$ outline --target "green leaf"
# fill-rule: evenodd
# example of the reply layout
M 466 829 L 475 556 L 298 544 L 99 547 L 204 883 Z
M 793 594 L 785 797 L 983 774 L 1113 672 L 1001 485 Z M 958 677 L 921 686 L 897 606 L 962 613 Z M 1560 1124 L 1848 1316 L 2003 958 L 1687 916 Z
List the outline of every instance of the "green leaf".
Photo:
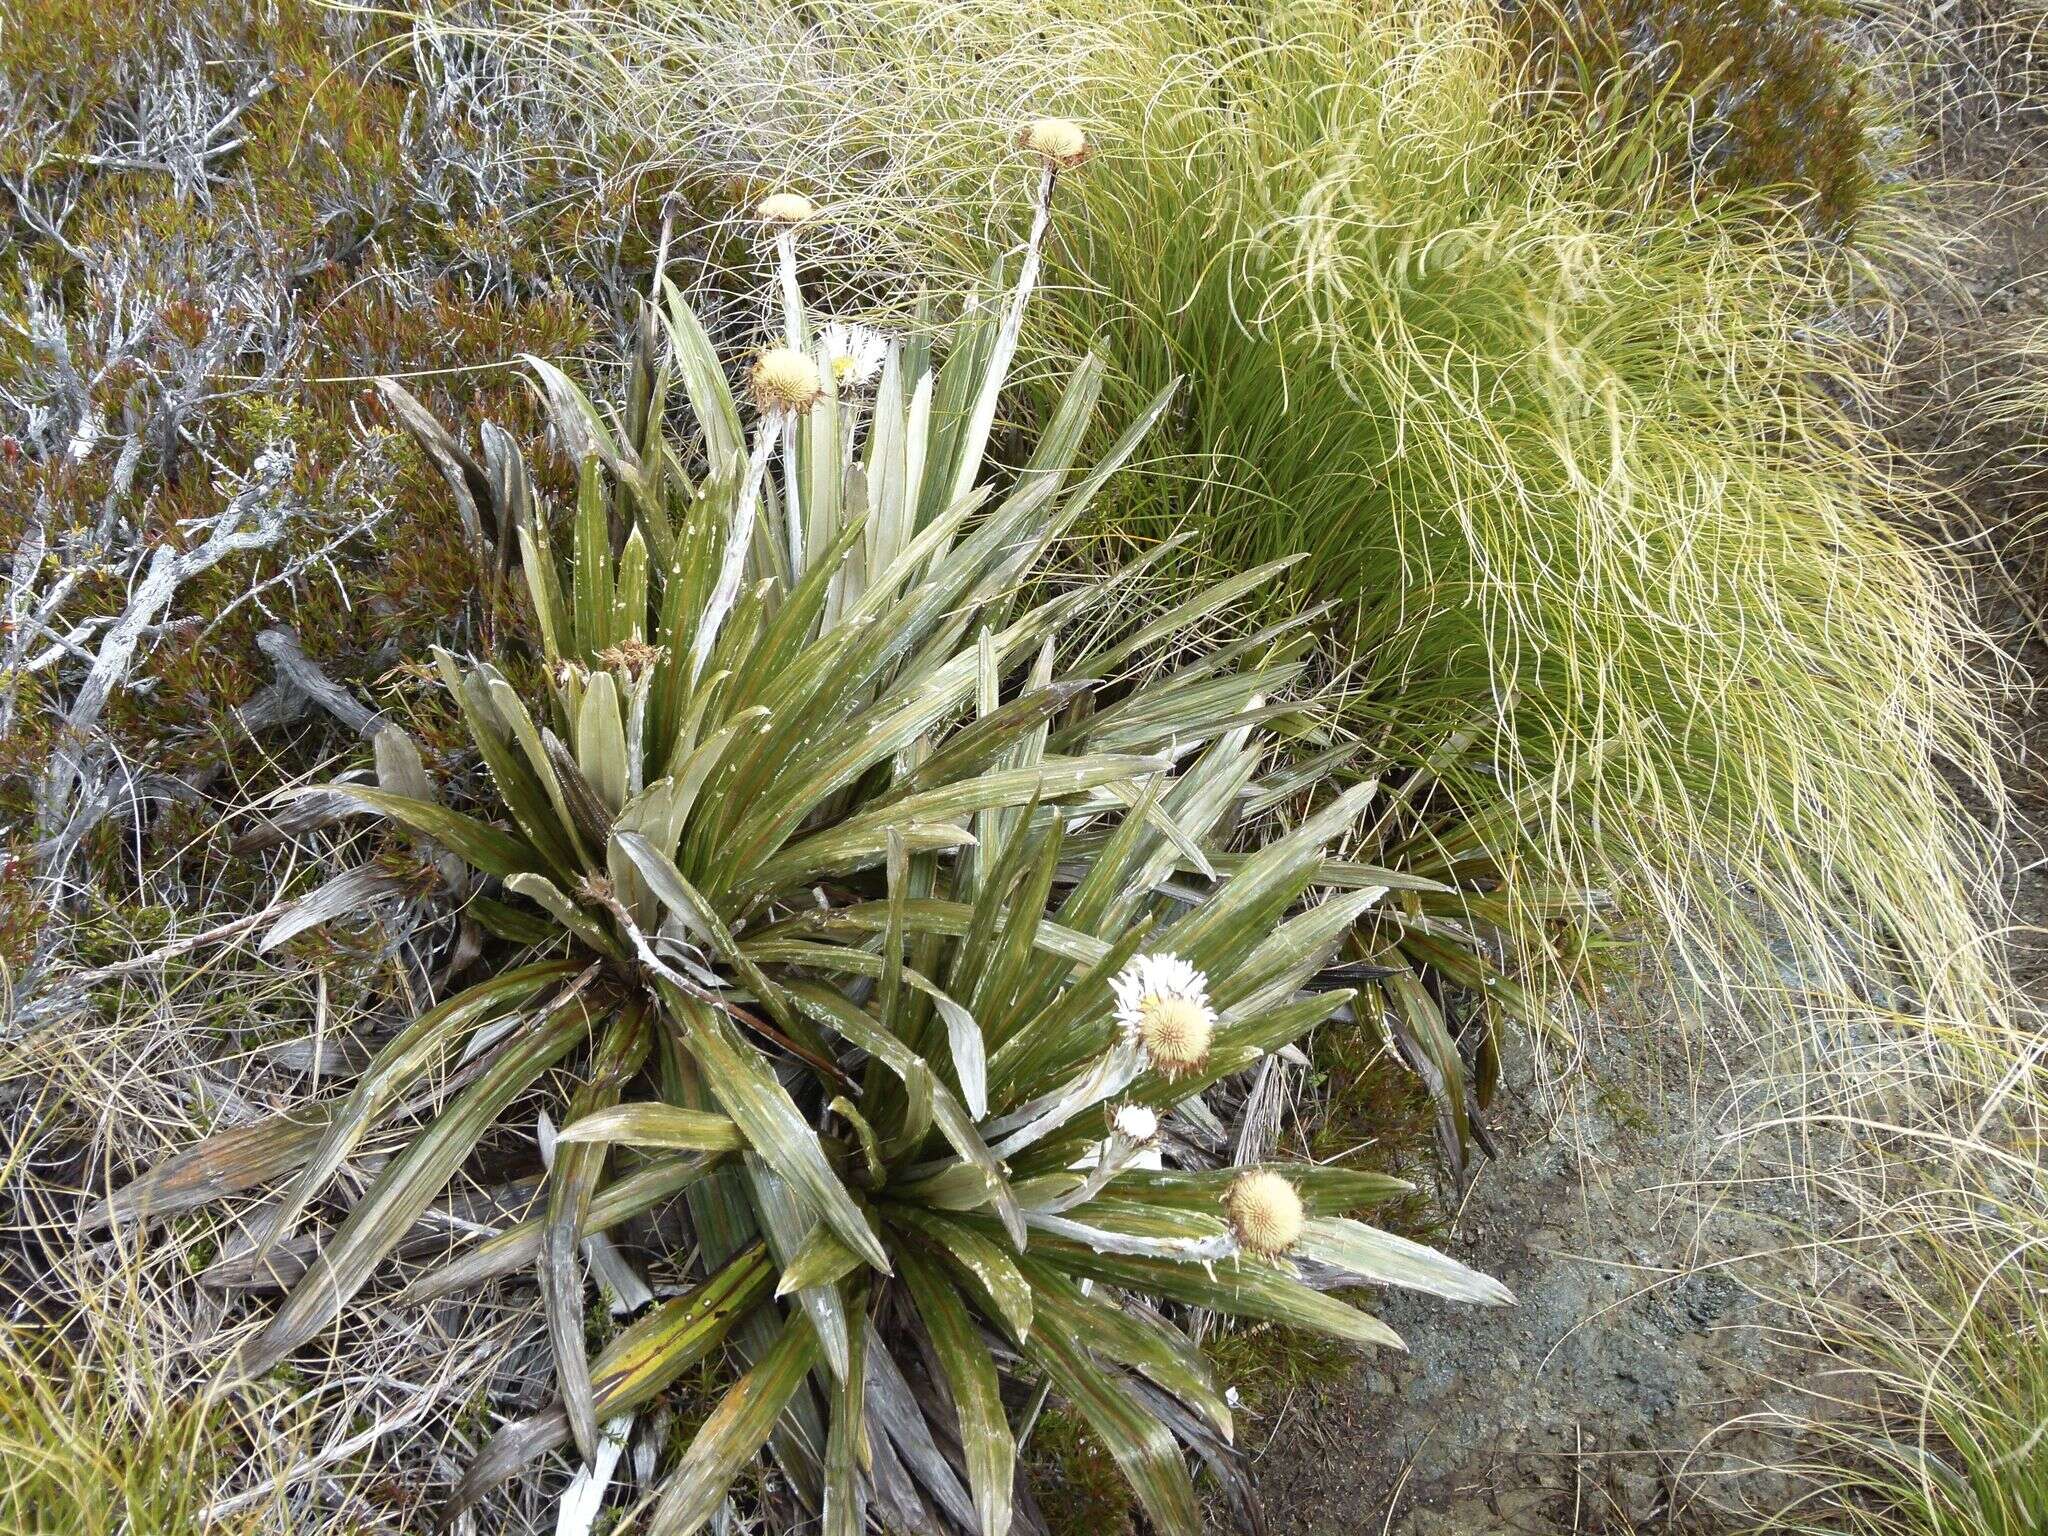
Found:
M 1035 1252 L 1047 1263 L 1071 1274 L 1237 1316 L 1258 1318 L 1304 1328 L 1362 1344 L 1405 1348 L 1399 1336 L 1377 1319 L 1248 1257 L 1214 1266 L 1213 1272 L 1199 1264 L 1159 1258 L 1099 1253 L 1084 1244 L 1041 1235 Z
M 565 981 L 577 970 L 574 961 L 552 961 L 504 973 L 463 992 L 423 1014 L 393 1038 L 373 1058 L 307 1158 L 305 1168 L 283 1193 L 268 1219 L 268 1231 L 257 1256 L 290 1233 L 309 1202 L 322 1191 L 335 1172 L 413 1084 L 443 1062 L 448 1052 L 473 1028 L 527 1002 L 552 982 Z
M 864 1310 L 857 1300 L 848 1309 L 857 1321 L 851 1332 L 848 1366 L 831 1395 L 824 1473 L 820 1536 L 864 1536 L 865 1519 L 862 1474 L 870 1456 L 865 1398 L 865 1374 L 867 1335 Z
M 1032 1286 L 1010 1253 L 975 1230 L 917 1205 L 891 1204 L 887 1214 L 927 1239 L 939 1256 L 972 1279 L 995 1313 L 1018 1341 L 1028 1335 L 1034 1323 L 1035 1309 Z
M 707 1151 L 738 1151 L 746 1145 L 736 1124 L 724 1116 L 689 1110 L 659 1102 L 633 1102 L 595 1111 L 564 1127 L 557 1135 L 558 1142 L 616 1142 L 635 1146 Z
M 1202 1536 L 1203 1520 L 1181 1452 L 1169 1431 L 1125 1391 L 1117 1375 L 1095 1363 L 1054 1329 L 1039 1329 L 1025 1347 L 1026 1355 L 1045 1370 L 1061 1393 L 1078 1409 L 1096 1436 L 1110 1452 L 1161 1536 Z
M 922 1089 L 931 1093 L 935 1122 L 959 1156 L 981 1176 L 1014 1247 L 1023 1249 L 1026 1239 L 1022 1212 L 1003 1172 L 971 1118 L 951 1091 L 930 1072 L 925 1062 L 899 1040 L 880 1028 L 860 1009 L 835 990 L 798 981 L 790 988 L 799 1005 L 830 1029 L 879 1060 L 915 1092 Z
M 799 1312 L 788 1319 L 772 1348 L 725 1396 L 699 1431 L 679 1467 L 666 1484 L 649 1523 L 649 1536 L 692 1536 L 710 1521 L 723 1503 L 732 1483 L 766 1442 L 784 1408 L 817 1362 L 818 1344 L 808 1318 Z
M 685 996 L 673 983 L 662 981 L 660 987 L 672 1019 L 682 1027 L 685 1046 L 701 1068 L 712 1093 L 742 1131 L 748 1145 L 866 1262 L 887 1274 L 891 1269 L 889 1257 L 826 1157 L 818 1138 L 758 1051 L 742 1039 L 722 1012 Z
M 508 1040 L 473 1084 L 381 1170 L 266 1327 L 227 1367 L 231 1379 L 250 1379 L 261 1374 L 324 1329 L 425 1210 L 505 1107 L 587 1035 L 588 1022 L 579 999 L 558 1007 Z
M 799 1208 L 787 1185 L 757 1156 L 749 1154 L 743 1162 L 751 1186 L 754 1210 L 775 1260 L 787 1271 L 811 1233 L 831 1230 Z M 807 1285 L 797 1290 L 797 1299 L 810 1320 L 827 1367 L 835 1380 L 844 1376 L 850 1357 L 850 1330 L 843 1297 L 834 1285 Z
M 703 326 L 675 286 L 664 277 L 662 284 L 667 307 L 662 313 L 671 339 L 672 350 L 693 416 L 705 438 L 706 451 L 713 475 L 729 473 L 732 462 L 745 456 L 746 448 L 738 411 L 726 381 L 725 367 Z
M 533 1218 L 507 1227 L 409 1284 L 393 1298 L 393 1306 L 419 1305 L 470 1289 L 532 1265 L 539 1253 L 542 1222 Z M 727 1160 L 725 1154 L 696 1154 L 658 1159 L 597 1192 L 580 1235 L 586 1238 L 649 1210 L 694 1185 Z
M 603 1143 L 557 1145 L 546 1179 L 547 1201 L 536 1267 L 557 1385 L 580 1455 L 589 1463 L 597 1457 L 599 1429 L 584 1338 L 583 1275 L 578 1246 L 608 1150 Z M 568 1111 L 571 1123 L 617 1100 L 624 1079 L 638 1071 L 650 1048 L 645 1006 L 631 1009 L 612 1024 L 593 1064 L 590 1079 L 576 1094 Z
M 757 1242 L 741 1250 L 705 1282 L 689 1293 L 664 1302 L 629 1326 L 603 1351 L 593 1367 L 593 1385 L 599 1409 L 606 1418 L 644 1405 L 686 1370 L 708 1357 L 730 1327 L 768 1297 L 775 1272 L 764 1245 Z
M 814 1227 L 790 1258 L 778 1282 L 775 1293 L 778 1299 L 800 1290 L 830 1285 L 859 1268 L 862 1260 L 835 1237 L 830 1228 L 821 1223 Z
M 1001 1402 L 1000 1384 L 992 1356 L 946 1274 L 921 1255 L 906 1251 L 901 1256 L 901 1268 L 955 1402 L 969 1483 L 984 1536 L 1007 1536 L 1013 1517 L 1012 1496 L 1016 1445 Z
M 522 895 L 544 907 L 559 923 L 594 953 L 618 960 L 624 957 L 618 940 L 549 879 L 541 874 L 521 873 L 506 879 L 506 889 L 515 894 Z
M 1057 1328 L 1076 1345 L 1135 1369 L 1203 1415 L 1226 1441 L 1233 1435 L 1233 1418 L 1202 1353 L 1172 1326 L 1153 1315 L 1137 1315 L 1103 1293 L 1083 1293 L 1077 1285 L 1036 1259 L 1025 1259 L 1021 1265 L 1030 1278 L 1046 1326 Z
M 1294 1251 L 1375 1282 L 1421 1291 L 1452 1300 L 1489 1305 L 1511 1305 L 1516 1298 L 1504 1284 L 1424 1245 L 1349 1219 L 1324 1217 L 1307 1221 Z
M 739 1321 L 750 1316 L 766 1296 L 773 1272 L 764 1247 L 757 1243 L 737 1254 L 692 1292 L 665 1301 L 624 1329 L 593 1365 L 593 1397 L 600 1415 L 608 1419 L 644 1406 L 685 1372 L 711 1356 Z M 440 1519 L 444 1530 L 500 1482 L 531 1461 L 569 1440 L 567 1415 L 558 1406 L 500 1429 L 462 1475 Z
M 1171 769 L 1169 758 L 1131 755 L 1103 755 L 1070 759 L 1048 759 L 1034 767 L 983 772 L 957 783 L 884 800 L 873 809 L 792 844 L 732 886 L 736 892 L 763 891 L 805 882 L 813 872 L 846 868 L 881 857 L 889 828 L 952 821 L 981 811 L 1080 794 L 1099 786 L 1128 782 Z
M 290 792 L 285 799 L 308 794 L 332 793 L 355 801 L 367 810 L 381 814 L 433 839 L 482 873 L 503 879 L 525 871 L 540 872 L 547 867 L 532 847 L 521 838 L 430 801 L 423 801 L 358 784 L 339 783 Z
M 577 720 L 576 763 L 611 817 L 624 807 L 628 790 L 627 748 L 618 690 L 609 671 L 596 671 L 590 674 Z

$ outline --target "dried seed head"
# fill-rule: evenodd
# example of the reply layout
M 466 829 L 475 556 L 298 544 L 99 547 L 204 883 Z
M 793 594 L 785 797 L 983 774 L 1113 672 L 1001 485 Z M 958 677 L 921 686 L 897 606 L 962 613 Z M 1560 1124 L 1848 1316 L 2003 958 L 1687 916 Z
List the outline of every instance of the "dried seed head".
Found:
M 777 192 L 764 197 L 756 206 L 756 217 L 765 223 L 778 226 L 794 226 L 813 218 L 817 209 L 807 197 L 793 192 Z
M 1170 954 L 1137 955 L 1111 983 L 1117 1002 L 1117 1016 L 1127 1039 L 1139 1047 L 1149 1065 L 1170 1079 L 1199 1070 L 1207 1063 L 1217 1018 L 1208 1001 L 1205 978 L 1189 964 Z
M 1112 1128 L 1116 1134 L 1138 1145 L 1150 1144 L 1159 1134 L 1159 1117 L 1153 1109 L 1142 1104 L 1128 1103 L 1117 1108 L 1112 1117 Z
M 817 365 L 802 352 L 785 346 L 764 350 L 756 360 L 751 373 L 751 383 L 757 407 L 764 413 L 804 414 L 822 394 Z
M 649 671 L 668 655 L 667 648 L 635 640 L 627 640 L 598 652 L 597 660 L 610 669 L 624 673 L 630 679 L 636 678 Z
M 1287 1252 L 1301 1236 L 1304 1219 L 1303 1207 L 1294 1185 L 1282 1175 L 1268 1170 L 1254 1170 L 1241 1175 L 1229 1188 L 1224 1201 L 1227 1219 L 1243 1250 L 1270 1258 Z
M 1088 159 L 1091 149 L 1081 125 L 1067 119 L 1047 117 L 1033 120 L 1020 127 L 1016 135 L 1017 147 L 1041 156 L 1049 164 L 1058 169 L 1071 169 Z

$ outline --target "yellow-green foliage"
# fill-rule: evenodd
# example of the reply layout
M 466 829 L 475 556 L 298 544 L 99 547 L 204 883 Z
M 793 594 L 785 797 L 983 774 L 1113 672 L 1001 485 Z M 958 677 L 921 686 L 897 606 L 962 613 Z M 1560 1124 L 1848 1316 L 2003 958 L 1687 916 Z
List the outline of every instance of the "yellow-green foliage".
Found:
M 293 1528 L 275 1491 L 237 1499 L 217 1516 L 209 1512 L 225 1477 L 252 1460 L 256 1471 L 276 1470 L 292 1447 L 289 1413 L 276 1401 L 231 1403 L 203 1397 L 178 1397 L 166 1388 L 147 1348 L 122 1342 L 106 1327 L 92 1352 L 79 1352 L 57 1330 L 14 1324 L 0 1332 L 0 1530 L 66 1536 L 241 1536 L 259 1531 L 278 1536 Z
M 1982 1008 L 1997 974 L 1979 912 L 1989 858 L 1943 761 L 1996 800 L 1996 776 L 1969 630 L 1945 570 L 1886 518 L 1912 495 L 1841 398 L 1859 368 L 1834 269 L 1771 199 L 1669 192 L 1683 149 L 1653 121 L 1608 126 L 1532 107 L 1515 86 L 1513 39 L 1485 0 L 1033 6 L 842 0 L 817 6 L 685 5 L 530 14 L 513 40 L 600 113 L 700 168 L 705 157 L 825 199 L 849 246 L 894 252 L 906 285 L 933 272 L 957 283 L 1012 243 L 1020 220 L 982 222 L 992 126 L 1055 110 L 1087 123 L 1098 154 L 1068 178 L 1045 334 L 1058 346 L 1104 350 L 1120 406 L 1187 375 L 1147 476 L 1103 504 L 1095 531 L 1112 546 L 1193 535 L 1182 571 L 1308 550 L 1290 598 L 1339 602 L 1338 640 L 1356 657 L 1351 722 L 1399 761 L 1426 764 L 1448 742 L 1474 746 L 1444 774 L 1509 879 L 1501 899 L 1600 884 L 1716 957 L 1714 980 L 1738 989 L 1760 980 L 1846 990 L 1872 970 L 1901 972 L 1938 1010 Z

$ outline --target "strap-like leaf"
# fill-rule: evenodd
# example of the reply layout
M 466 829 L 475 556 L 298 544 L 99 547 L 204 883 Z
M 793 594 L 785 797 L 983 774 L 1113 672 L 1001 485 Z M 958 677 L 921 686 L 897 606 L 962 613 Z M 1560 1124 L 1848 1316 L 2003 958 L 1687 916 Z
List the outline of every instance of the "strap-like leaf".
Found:
M 673 983 L 660 984 L 671 1017 L 683 1028 L 685 1045 L 702 1070 L 711 1093 L 739 1127 L 749 1146 L 866 1262 L 885 1273 L 891 1270 L 889 1257 L 824 1154 L 818 1138 L 758 1051 L 742 1039 L 722 1011 L 686 997 Z
M 557 1384 L 579 1452 L 587 1464 L 598 1457 L 598 1424 L 584 1339 L 583 1270 L 578 1251 L 596 1184 L 601 1177 L 608 1149 L 603 1143 L 557 1144 L 547 1176 L 547 1203 L 536 1267 Z M 625 1079 L 638 1071 L 649 1051 L 649 1034 L 645 1006 L 633 1007 L 610 1026 L 592 1067 L 590 1080 L 577 1092 L 570 1109 L 571 1124 L 617 1100 Z
M 418 1305 L 472 1288 L 530 1266 L 538 1256 L 542 1222 L 537 1218 L 508 1227 L 410 1283 L 392 1299 L 395 1306 Z M 690 1154 L 656 1160 L 602 1189 L 594 1198 L 580 1235 L 587 1238 L 655 1207 L 695 1184 L 726 1161 L 724 1154 Z
M 825 1025 L 882 1062 L 908 1086 L 929 1087 L 936 1124 L 957 1153 L 981 1175 L 1013 1245 L 1021 1250 L 1026 1241 L 1023 1215 L 1001 1167 L 960 1102 L 912 1050 L 877 1026 L 863 1011 L 833 989 L 798 982 L 791 990 L 799 1005 Z
M 1100 1366 L 1055 1329 L 1040 1329 L 1026 1345 L 1027 1356 L 1046 1370 L 1060 1392 L 1078 1409 L 1099 1441 L 1109 1450 L 1161 1536 L 1201 1536 L 1203 1521 L 1183 1457 L 1170 1432 L 1123 1388 L 1119 1374 Z
M 1306 1221 L 1296 1252 L 1375 1282 L 1423 1291 L 1452 1300 L 1491 1305 L 1511 1305 L 1515 1298 L 1505 1285 L 1429 1247 L 1355 1221 L 1341 1218 L 1319 1218 Z
M 692 1536 L 709 1522 L 723 1503 L 730 1486 L 765 1443 L 784 1408 L 818 1360 L 818 1344 L 808 1317 L 800 1312 L 789 1317 L 771 1350 L 728 1391 L 699 1431 L 679 1467 L 667 1483 L 648 1526 L 649 1536 Z
M 469 1088 L 380 1172 L 265 1329 L 227 1368 L 235 1379 L 257 1377 L 326 1327 L 427 1207 L 512 1099 L 578 1044 L 588 1027 L 579 1002 L 571 1002 L 532 1024 L 506 1044 Z
M 1140 1371 L 1202 1414 L 1226 1441 L 1233 1433 L 1233 1418 L 1203 1356 L 1179 1331 L 1160 1318 L 1134 1314 L 1104 1292 L 1088 1293 L 1037 1259 L 1023 1260 L 1047 1327 L 1054 1327 L 1082 1347 Z
M 161 1220 L 288 1174 L 302 1165 L 329 1128 L 343 1101 L 331 1101 L 296 1109 L 215 1134 L 167 1158 L 78 1216 L 83 1230 L 134 1220 Z
M 454 996 L 421 1016 L 378 1051 L 306 1160 L 306 1166 L 285 1192 L 269 1217 L 265 1248 L 289 1235 L 299 1216 L 365 1136 L 379 1124 L 404 1092 L 444 1060 L 449 1050 L 469 1029 L 526 1003 L 547 986 L 573 975 L 574 962 L 552 961 L 504 973 Z
M 1014 1439 L 1001 1402 L 1000 1385 L 993 1360 L 968 1311 L 952 1287 L 951 1277 L 924 1256 L 907 1250 L 901 1254 L 901 1269 L 954 1398 L 968 1477 L 983 1536 L 1007 1536 L 1013 1516 Z
M 1405 1349 L 1399 1335 L 1375 1318 L 1250 1258 L 1207 1266 L 1167 1259 L 1096 1252 L 1084 1243 L 1042 1236 L 1035 1251 L 1065 1272 L 1232 1315 L 1259 1318 L 1309 1329 L 1362 1344 Z
M 614 1142 L 637 1146 L 706 1151 L 735 1151 L 746 1145 L 735 1123 L 726 1117 L 655 1102 L 635 1102 L 602 1109 L 582 1117 L 558 1133 L 557 1142 Z
M 779 1298 L 804 1289 L 830 1285 L 859 1268 L 861 1259 L 839 1241 L 829 1228 L 820 1222 L 793 1252 L 778 1281 L 775 1294 Z
M 1033 1289 L 1013 1255 L 974 1229 L 916 1205 L 902 1204 L 889 1207 L 890 1218 L 900 1221 L 931 1242 L 935 1253 L 973 1279 L 995 1315 L 1003 1321 L 1014 1338 L 1021 1340 L 1031 1332 L 1035 1314 Z
M 503 878 L 525 871 L 541 871 L 546 867 L 537 852 L 521 838 L 436 803 L 393 794 L 365 785 L 338 783 L 320 788 L 295 791 L 288 799 L 307 794 L 336 794 L 354 801 L 365 809 L 383 815 L 433 839 L 485 874 Z
M 822 1231 L 830 1235 L 830 1227 L 809 1217 L 798 1205 L 787 1186 L 758 1156 L 748 1155 L 743 1163 L 752 1191 L 754 1208 L 771 1252 L 786 1275 L 803 1246 L 808 1233 Z M 850 1356 L 850 1331 L 843 1298 L 835 1285 L 813 1284 L 798 1288 L 797 1299 L 811 1321 L 824 1359 L 834 1379 L 843 1378 Z
M 863 1536 L 865 1527 L 864 1466 L 870 1459 L 864 1398 L 868 1330 L 856 1290 L 856 1303 L 847 1308 L 853 1317 L 847 1366 L 830 1395 L 820 1536 Z
M 774 1271 L 763 1246 L 757 1243 L 740 1252 L 690 1293 L 667 1300 L 626 1328 L 593 1365 L 593 1397 L 600 1413 L 607 1419 L 641 1408 L 685 1372 L 709 1357 L 741 1319 L 748 1317 L 767 1295 Z M 531 1461 L 569 1440 L 568 1416 L 558 1406 L 504 1426 L 464 1472 L 440 1518 L 444 1529 L 492 1488 Z

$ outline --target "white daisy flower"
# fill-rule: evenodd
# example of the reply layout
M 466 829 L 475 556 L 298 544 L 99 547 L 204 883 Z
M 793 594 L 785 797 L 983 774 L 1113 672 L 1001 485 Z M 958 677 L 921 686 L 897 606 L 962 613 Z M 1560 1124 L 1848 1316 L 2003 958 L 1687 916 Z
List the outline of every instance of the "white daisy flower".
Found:
M 882 332 L 863 326 L 833 321 L 824 326 L 820 336 L 823 353 L 837 388 L 844 390 L 865 386 L 880 371 L 886 356 L 888 340 Z
M 1139 1145 L 1149 1144 L 1159 1134 L 1159 1119 L 1157 1113 L 1147 1105 L 1128 1103 L 1116 1109 L 1112 1121 L 1112 1128 L 1117 1135 Z
M 1207 1061 L 1218 1015 L 1209 1002 L 1206 980 L 1202 973 L 1173 954 L 1137 954 L 1111 983 L 1117 1004 L 1116 1016 L 1123 1029 L 1125 1040 L 1138 1048 L 1142 1058 L 1170 1079 L 1199 1070 Z

